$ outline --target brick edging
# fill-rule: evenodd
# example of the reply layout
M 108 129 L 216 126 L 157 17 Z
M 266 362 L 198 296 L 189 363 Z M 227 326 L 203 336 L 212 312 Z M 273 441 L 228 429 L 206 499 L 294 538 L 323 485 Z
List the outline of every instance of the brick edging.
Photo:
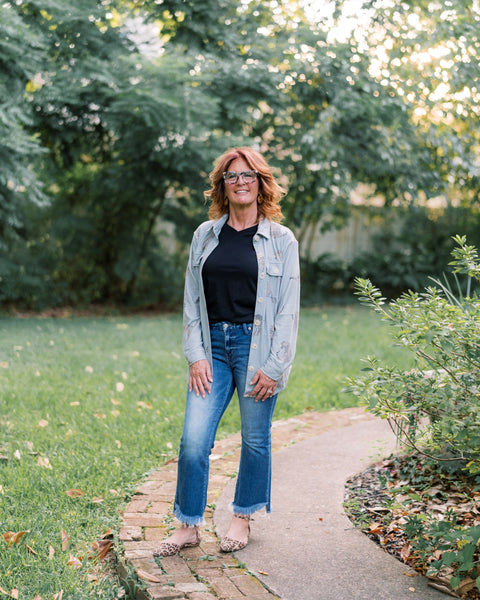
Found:
M 241 440 L 239 433 L 231 437 L 216 442 L 210 460 L 210 475 L 205 518 L 206 524 L 202 531 L 202 541 L 199 547 L 183 549 L 179 555 L 155 560 L 152 552 L 160 541 L 167 536 L 172 523 L 172 501 L 175 494 L 177 461 L 170 461 L 149 475 L 136 491 L 123 513 L 119 539 L 123 546 L 122 551 L 117 550 L 119 576 L 131 592 L 136 578 L 131 576 L 132 572 L 145 584 L 135 590 L 135 600 L 242 600 L 278 600 L 277 596 L 270 591 L 230 554 L 219 553 L 213 520 L 214 506 L 228 481 L 235 476 L 239 463 Z M 285 421 L 274 421 L 272 429 L 272 451 L 278 451 L 290 445 L 330 430 L 350 425 L 360 420 L 368 420 L 375 418 L 360 407 L 356 407 L 326 413 L 308 412 Z

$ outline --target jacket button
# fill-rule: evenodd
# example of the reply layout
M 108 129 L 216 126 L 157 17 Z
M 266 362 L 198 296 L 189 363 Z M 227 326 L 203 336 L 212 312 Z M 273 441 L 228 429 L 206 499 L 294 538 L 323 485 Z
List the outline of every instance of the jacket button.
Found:
M 262 298 L 264 297 L 260 297 L 259 299 L 258 297 L 258 302 L 261 303 L 262 303 L 264 299 Z
M 249 365 L 248 368 L 249 371 L 253 371 L 254 369 L 255 368 L 251 365 Z
M 265 274 L 263 271 L 260 275 L 260 277 L 262 280 L 265 276 Z

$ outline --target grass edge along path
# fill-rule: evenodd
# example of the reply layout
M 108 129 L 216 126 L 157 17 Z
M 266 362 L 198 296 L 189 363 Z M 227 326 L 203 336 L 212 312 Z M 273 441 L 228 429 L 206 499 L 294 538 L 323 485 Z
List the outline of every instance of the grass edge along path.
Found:
M 169 534 L 173 519 L 171 511 L 176 481 L 176 459 L 168 462 L 150 475 L 137 490 L 122 515 L 122 525 L 119 532 L 121 547 L 117 549 L 119 575 L 131 596 L 137 600 L 214 600 L 218 598 L 229 600 L 245 598 L 249 600 L 278 600 L 277 596 L 270 591 L 232 555 L 220 554 L 213 521 L 214 504 L 231 478 L 235 476 L 240 454 L 241 439 L 239 432 L 229 438 L 216 442 L 211 457 L 210 480 L 205 518 L 206 524 L 202 532 L 202 541 L 199 547 L 184 549 L 179 555 L 155 560 L 152 553 L 159 541 Z M 327 431 L 355 424 L 360 420 L 369 420 L 376 418 L 362 407 L 355 407 L 331 412 L 310 412 L 282 421 L 274 421 L 272 429 L 272 448 L 274 452 Z

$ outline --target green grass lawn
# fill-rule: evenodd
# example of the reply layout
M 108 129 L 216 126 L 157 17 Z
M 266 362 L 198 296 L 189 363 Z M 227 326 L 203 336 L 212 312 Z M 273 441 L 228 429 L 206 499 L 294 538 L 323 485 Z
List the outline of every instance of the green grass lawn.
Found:
M 145 474 L 176 454 L 182 426 L 187 372 L 181 346 L 182 325 L 179 314 L 154 317 L 40 319 L 1 318 L 0 324 L 0 533 L 28 531 L 18 543 L 9 544 L 0 536 L 0 588 L 9 592 L 17 588 L 19 600 L 34 598 L 37 594 L 45 600 L 62 591 L 67 599 L 114 598 L 117 593 L 111 581 L 92 581 L 92 568 L 86 559 L 72 565 L 72 557 L 86 557 L 92 545 L 109 528 L 118 529 L 120 508 Z M 287 390 L 280 395 L 275 418 L 284 419 L 309 410 L 325 411 L 355 405 L 356 397 L 341 392 L 347 375 L 356 375 L 362 367 L 361 358 L 371 353 L 409 366 L 407 357 L 397 348 L 392 348 L 387 326 L 374 313 L 360 307 L 308 309 L 302 312 L 297 357 Z M 233 402 L 220 425 L 219 436 L 225 437 L 239 430 L 239 418 L 237 406 Z M 73 498 L 65 492 L 80 489 L 82 494 Z

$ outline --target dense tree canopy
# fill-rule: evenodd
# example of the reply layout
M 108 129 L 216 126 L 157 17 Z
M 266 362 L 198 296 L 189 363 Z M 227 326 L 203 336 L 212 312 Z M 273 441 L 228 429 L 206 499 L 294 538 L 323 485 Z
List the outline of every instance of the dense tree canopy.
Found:
M 254 144 L 263 150 L 290 190 L 284 208 L 289 224 L 303 230 L 321 220 L 324 227 L 340 226 L 350 214 L 350 192 L 362 182 L 389 202 L 415 203 L 422 198 L 440 195 L 472 205 L 478 202 L 478 36 L 480 16 L 477 2 L 394 2 L 371 0 L 357 3 L 359 13 L 367 15 L 345 40 L 332 37 L 330 22 L 307 17 L 300 4 L 289 0 L 198 2 L 191 0 L 18 0 L 0 5 L 1 114 L 0 118 L 0 301 L 21 301 L 29 305 L 120 301 L 161 302 L 180 289 L 175 256 L 162 245 L 161 224 L 171 223 L 181 250 L 196 223 L 205 216 L 203 192 L 213 159 L 226 148 L 238 144 Z M 338 0 L 336 19 L 349 4 Z

